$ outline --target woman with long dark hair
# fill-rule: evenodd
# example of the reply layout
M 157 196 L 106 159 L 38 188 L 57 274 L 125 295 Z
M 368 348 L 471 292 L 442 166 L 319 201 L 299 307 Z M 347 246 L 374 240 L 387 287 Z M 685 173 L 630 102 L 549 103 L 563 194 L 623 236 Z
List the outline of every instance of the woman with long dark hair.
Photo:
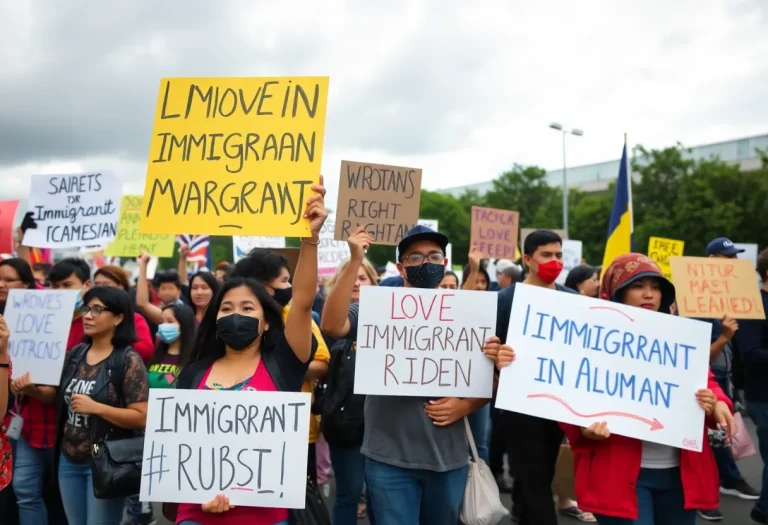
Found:
M 158 327 L 158 342 L 154 353 L 147 366 L 149 383 L 150 388 L 166 388 L 173 387 L 181 369 L 190 362 L 195 342 L 195 316 L 191 308 L 181 304 L 164 306 L 162 314 L 163 322 Z
M 314 194 L 307 200 L 304 216 L 310 220 L 311 237 L 302 239 L 299 257 L 294 276 L 291 308 L 284 323 L 281 307 L 262 284 L 252 279 L 232 278 L 227 281 L 205 311 L 199 327 L 191 364 L 183 369 L 177 381 L 177 389 L 219 390 L 300 391 L 313 352 L 312 321 L 312 306 L 316 290 L 319 232 L 327 216 L 323 200 L 325 189 L 321 186 L 312 186 Z M 243 525 L 257 523 L 268 525 L 288 525 L 289 515 L 288 509 L 256 507 L 230 506 L 228 497 L 221 493 L 206 504 L 182 504 L 178 506 L 176 522 L 182 525 L 210 525 L 214 524 Z
M 38 287 L 30 266 L 25 260 L 18 258 L 11 258 L 0 261 L 0 315 L 4 312 L 9 290 L 14 289 L 36 289 Z
M 205 311 L 207 307 L 219 290 L 220 284 L 212 273 L 207 271 L 200 271 L 191 277 L 186 294 L 187 303 L 193 307 L 195 317 L 198 322 L 202 320 Z

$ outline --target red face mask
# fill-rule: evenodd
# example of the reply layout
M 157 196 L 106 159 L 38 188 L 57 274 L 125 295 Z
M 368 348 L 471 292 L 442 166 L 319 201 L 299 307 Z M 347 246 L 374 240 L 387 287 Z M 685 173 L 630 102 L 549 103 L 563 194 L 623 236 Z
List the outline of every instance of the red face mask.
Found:
M 539 264 L 537 274 L 536 274 L 541 281 L 547 284 L 550 284 L 554 282 L 563 270 L 563 265 L 561 261 L 555 259 L 544 263 Z

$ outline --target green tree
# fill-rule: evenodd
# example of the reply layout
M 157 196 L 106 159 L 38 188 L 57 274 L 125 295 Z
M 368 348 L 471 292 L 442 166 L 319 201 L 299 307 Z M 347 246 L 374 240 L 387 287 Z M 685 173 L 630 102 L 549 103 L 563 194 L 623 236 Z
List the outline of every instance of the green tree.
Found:
M 532 226 L 539 227 L 557 227 L 557 224 L 562 224 L 562 212 L 557 210 L 557 204 L 561 194 L 559 190 L 548 185 L 546 181 L 546 171 L 539 167 L 515 164 L 512 169 L 501 174 L 493 183 L 493 189 L 486 194 L 484 200 L 486 205 L 493 208 L 515 211 L 520 212 L 520 224 L 524 227 Z M 535 224 L 536 220 L 542 220 L 548 224 Z

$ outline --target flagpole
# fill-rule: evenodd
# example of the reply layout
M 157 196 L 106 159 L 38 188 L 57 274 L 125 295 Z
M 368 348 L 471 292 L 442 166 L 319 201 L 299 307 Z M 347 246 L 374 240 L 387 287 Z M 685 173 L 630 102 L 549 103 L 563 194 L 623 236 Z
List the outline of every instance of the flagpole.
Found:
M 630 154 L 628 147 L 628 136 L 626 132 L 624 134 L 624 145 L 627 149 L 626 164 L 628 195 L 628 205 L 630 222 L 631 248 L 634 251 L 634 240 L 633 236 L 634 230 L 634 219 L 632 195 L 632 176 Z

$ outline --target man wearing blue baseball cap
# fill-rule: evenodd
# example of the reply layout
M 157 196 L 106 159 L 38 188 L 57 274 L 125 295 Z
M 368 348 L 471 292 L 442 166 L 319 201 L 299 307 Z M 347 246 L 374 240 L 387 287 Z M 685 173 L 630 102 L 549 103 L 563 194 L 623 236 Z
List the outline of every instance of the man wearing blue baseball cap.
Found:
M 710 367 L 723 391 L 733 399 L 735 391 L 732 379 L 732 374 L 735 350 L 732 346 L 732 341 L 739 327 L 738 321 L 726 314 L 722 319 L 698 319 L 712 324 L 712 328 L 710 352 Z M 726 447 L 721 443 L 711 440 L 716 445 L 712 448 L 718 467 L 721 493 L 738 497 L 745 500 L 757 500 L 760 492 L 749 484 L 743 477 L 735 461 L 730 447 Z M 706 253 L 707 257 L 734 259 L 745 250 L 739 248 L 729 239 L 725 237 L 718 237 L 707 244 Z M 719 521 L 723 519 L 723 515 L 719 509 L 699 510 L 699 515 L 704 519 L 710 521 Z
M 707 245 L 706 254 L 708 257 L 727 258 L 736 258 L 739 253 L 742 253 L 746 250 L 738 248 L 729 238 L 724 237 L 720 237 L 713 240 Z

